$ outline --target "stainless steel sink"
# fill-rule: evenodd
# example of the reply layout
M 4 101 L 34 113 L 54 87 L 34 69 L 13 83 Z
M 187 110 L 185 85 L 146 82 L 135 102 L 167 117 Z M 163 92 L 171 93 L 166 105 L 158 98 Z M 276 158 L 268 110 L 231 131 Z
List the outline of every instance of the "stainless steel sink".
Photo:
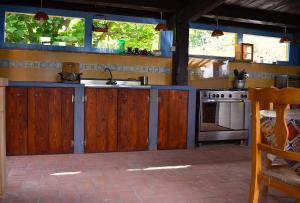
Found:
M 142 86 L 141 81 L 132 79 L 126 79 L 128 80 L 120 79 L 114 79 L 115 84 L 108 84 L 112 81 L 108 79 L 97 79 L 83 78 L 80 80 L 80 84 L 83 84 L 88 87 L 115 87 L 113 86 L 120 87 L 129 87 L 134 86 L 132 87 Z

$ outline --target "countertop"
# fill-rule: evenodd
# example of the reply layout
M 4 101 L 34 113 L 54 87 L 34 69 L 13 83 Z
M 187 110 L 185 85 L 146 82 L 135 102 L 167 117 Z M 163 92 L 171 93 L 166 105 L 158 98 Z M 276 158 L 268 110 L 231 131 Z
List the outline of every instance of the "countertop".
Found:
M 24 81 L 9 81 L 7 86 L 24 87 L 65 87 L 82 88 L 86 87 L 103 88 L 123 88 L 142 89 L 153 89 L 157 90 L 161 89 L 170 90 L 196 90 L 196 88 L 189 86 L 169 85 L 157 85 L 137 86 L 128 86 L 124 85 L 114 86 L 109 85 L 93 86 L 85 86 L 84 84 L 74 83 L 53 82 L 44 82 Z

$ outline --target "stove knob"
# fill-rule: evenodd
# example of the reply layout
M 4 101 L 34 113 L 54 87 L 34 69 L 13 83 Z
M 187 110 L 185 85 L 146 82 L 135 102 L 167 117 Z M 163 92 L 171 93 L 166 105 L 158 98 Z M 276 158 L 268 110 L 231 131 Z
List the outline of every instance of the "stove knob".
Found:
M 247 94 L 246 95 L 245 93 L 244 98 L 247 98 Z
M 219 94 L 217 94 L 216 97 L 219 98 Z
M 232 94 L 229 94 L 228 97 L 231 98 L 232 98 Z
M 224 94 L 221 94 L 221 97 L 224 98 Z
M 215 98 L 215 94 L 212 94 L 212 97 Z
M 242 93 L 240 97 L 243 98 L 244 98 L 244 95 Z

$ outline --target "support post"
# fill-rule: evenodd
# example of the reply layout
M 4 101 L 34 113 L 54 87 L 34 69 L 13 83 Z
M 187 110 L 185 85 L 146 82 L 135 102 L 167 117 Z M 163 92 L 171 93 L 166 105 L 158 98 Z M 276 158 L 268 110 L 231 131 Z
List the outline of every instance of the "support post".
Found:
M 189 25 L 188 21 L 180 21 L 176 19 L 174 24 L 173 25 L 173 29 L 174 35 L 173 40 L 174 40 L 173 44 L 175 47 L 175 51 L 173 52 L 172 63 L 172 84 L 175 85 L 188 85 L 188 57 L 189 35 Z

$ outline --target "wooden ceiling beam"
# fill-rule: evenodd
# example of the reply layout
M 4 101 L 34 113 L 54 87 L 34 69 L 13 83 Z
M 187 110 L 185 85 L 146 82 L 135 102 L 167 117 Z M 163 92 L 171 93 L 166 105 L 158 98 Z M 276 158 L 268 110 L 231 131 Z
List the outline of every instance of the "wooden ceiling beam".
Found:
M 199 19 L 202 16 L 208 13 L 225 2 L 225 0 L 192 0 L 192 1 L 178 13 L 178 20 L 183 22 L 186 21 L 195 21 Z
M 228 26 L 240 28 L 245 28 L 259 30 L 264 31 L 277 32 L 281 32 L 285 31 L 282 29 L 282 27 L 271 25 L 260 24 L 256 24 L 244 22 L 231 21 L 229 20 L 219 19 L 219 25 L 222 26 Z M 196 23 L 215 25 L 216 25 L 216 22 L 214 18 L 201 17 L 201 18 L 196 21 Z M 300 32 L 300 28 L 291 28 L 287 31 L 290 33 L 296 33 Z
M 238 6 L 226 5 L 222 5 L 211 11 L 208 15 L 205 15 L 205 17 L 211 18 L 216 16 L 220 19 L 233 21 L 238 22 L 243 22 L 253 24 L 266 25 L 283 27 L 286 26 L 289 28 L 300 28 L 300 15 L 291 14 L 272 11 L 249 8 L 247 8 Z
M 94 5 L 82 4 L 69 3 L 65 2 L 59 3 L 52 1 L 46 1 L 43 6 L 44 8 L 61 9 L 75 11 L 91 12 L 100 13 L 105 13 L 110 14 L 121 15 L 137 17 L 144 17 L 160 19 L 160 15 L 159 12 L 143 11 L 118 8 L 114 8 L 106 7 L 108 8 L 100 7 L 95 7 Z M 25 1 L 18 0 L 12 1 L 6 0 L 8 1 L 4 4 L 11 5 L 18 5 L 27 6 L 40 7 L 40 5 L 38 2 L 29 0 L 25 2 Z M 165 18 L 167 18 L 171 15 L 167 13 L 162 16 Z
M 126 9 L 144 11 L 156 12 L 161 13 L 159 12 L 167 13 L 171 13 L 175 11 L 178 7 L 175 7 L 179 5 L 171 1 L 148 1 L 142 0 L 144 1 L 129 0 L 123 1 L 125 0 L 51 0 L 54 2 L 79 4 L 83 4 L 92 5 L 96 7 L 102 7 L 115 8 Z

